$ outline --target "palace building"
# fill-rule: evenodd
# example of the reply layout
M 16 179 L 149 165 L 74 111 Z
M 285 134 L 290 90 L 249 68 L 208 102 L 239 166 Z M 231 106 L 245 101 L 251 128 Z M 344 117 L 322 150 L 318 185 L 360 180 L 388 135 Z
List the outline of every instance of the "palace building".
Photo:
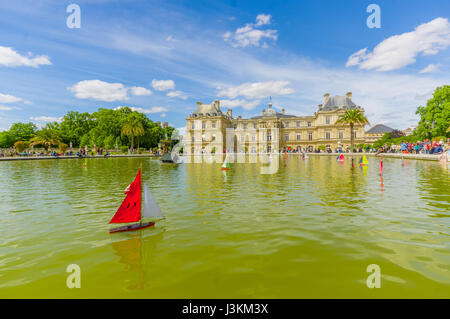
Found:
M 233 117 L 232 110 L 228 109 L 225 113 L 221 111 L 218 99 L 210 104 L 197 103 L 196 111 L 186 118 L 186 133 L 184 139 L 185 147 L 184 154 L 220 153 L 224 151 L 252 153 L 280 152 L 288 149 L 298 151 L 313 151 L 322 145 L 333 150 L 340 148 L 345 149 L 350 146 L 350 134 L 354 134 L 354 145 L 365 143 L 366 139 L 363 125 L 355 125 L 351 133 L 349 125 L 335 124 L 339 116 L 349 109 L 359 109 L 364 112 L 363 108 L 355 104 L 352 99 L 352 93 L 348 92 L 345 96 L 330 96 L 327 92 L 324 96 L 323 104 L 319 104 L 313 116 L 298 116 L 286 114 L 284 109 L 278 112 L 269 104 L 267 109 L 263 109 L 261 115 L 249 118 Z

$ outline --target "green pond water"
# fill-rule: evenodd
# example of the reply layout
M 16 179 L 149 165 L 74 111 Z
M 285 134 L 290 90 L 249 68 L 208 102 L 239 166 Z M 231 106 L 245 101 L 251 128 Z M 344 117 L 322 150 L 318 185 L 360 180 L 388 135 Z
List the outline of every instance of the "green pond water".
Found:
M 0 162 L 0 298 L 318 298 L 408 298 L 412 297 L 450 298 L 450 185 L 448 167 L 438 162 L 394 159 L 384 159 L 384 174 L 379 176 L 379 158 L 370 158 L 368 167 L 351 169 L 351 163 L 347 158 L 341 165 L 334 156 L 310 157 L 307 161 L 293 155 L 279 158 L 279 170 L 273 175 L 260 174 L 261 163 L 233 163 L 227 175 L 223 175 L 219 163 L 163 164 L 158 160 L 146 158 L 124 158 L 88 159 L 83 169 L 84 160 L 53 160 Z M 143 177 L 166 217 L 154 227 L 138 231 L 113 234 L 108 233 L 108 223 L 125 196 L 123 190 L 134 178 L 141 162 L 143 166 Z M 78 264 L 81 270 L 81 288 L 68 289 L 66 268 L 70 264 Z M 369 289 L 366 284 L 369 264 L 378 264 L 381 271 L 381 288 Z

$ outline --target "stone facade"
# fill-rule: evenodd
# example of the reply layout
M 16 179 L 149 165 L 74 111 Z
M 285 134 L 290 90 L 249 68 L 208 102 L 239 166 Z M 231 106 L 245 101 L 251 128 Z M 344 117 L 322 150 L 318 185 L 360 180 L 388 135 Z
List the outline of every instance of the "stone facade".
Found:
M 261 115 L 250 118 L 233 117 L 231 109 L 225 113 L 220 110 L 220 104 L 217 100 L 210 104 L 197 103 L 197 110 L 186 118 L 186 133 L 184 138 L 185 148 L 184 152 L 188 155 L 214 152 L 218 153 L 224 152 L 226 148 L 228 152 L 264 153 L 289 149 L 297 151 L 301 150 L 313 151 L 321 145 L 334 149 L 341 148 L 345 149 L 350 146 L 350 130 L 349 125 L 336 125 L 339 116 L 349 109 L 358 108 L 364 113 L 364 109 L 352 102 L 352 95 L 349 91 L 345 96 L 337 96 L 331 97 L 328 93 L 324 95 L 324 105 L 320 104 L 313 116 L 297 116 L 285 114 L 284 108 L 279 114 L 269 103 L 267 110 L 262 110 Z M 355 125 L 353 134 L 355 134 L 354 145 L 365 143 L 365 133 L 363 125 Z

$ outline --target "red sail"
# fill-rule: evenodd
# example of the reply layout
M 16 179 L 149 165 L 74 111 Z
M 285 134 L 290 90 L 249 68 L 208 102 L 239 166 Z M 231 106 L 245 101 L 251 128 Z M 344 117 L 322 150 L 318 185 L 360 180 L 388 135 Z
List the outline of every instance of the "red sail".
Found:
M 141 172 L 140 169 L 133 183 L 129 187 L 130 190 L 118 210 L 109 223 L 125 223 L 136 222 L 140 220 L 141 198 Z

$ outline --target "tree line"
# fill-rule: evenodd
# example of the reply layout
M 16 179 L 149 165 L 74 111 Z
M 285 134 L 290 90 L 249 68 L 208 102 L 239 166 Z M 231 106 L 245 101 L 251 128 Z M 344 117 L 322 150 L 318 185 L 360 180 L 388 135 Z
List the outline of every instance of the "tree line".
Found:
M 48 123 L 40 129 L 33 123 L 14 123 L 8 131 L 0 132 L 0 148 L 10 148 L 15 146 L 19 153 L 31 146 L 41 146 L 47 150 L 53 146 L 58 146 L 63 153 L 71 143 L 74 148 L 81 147 L 101 147 L 107 149 L 118 147 L 122 150 L 125 146 L 130 149 L 141 148 L 149 149 L 156 147 L 161 140 L 170 139 L 174 128 L 170 127 L 163 128 L 142 113 L 134 111 L 127 107 L 112 109 L 100 108 L 94 113 L 70 111 L 63 117 L 61 121 Z

